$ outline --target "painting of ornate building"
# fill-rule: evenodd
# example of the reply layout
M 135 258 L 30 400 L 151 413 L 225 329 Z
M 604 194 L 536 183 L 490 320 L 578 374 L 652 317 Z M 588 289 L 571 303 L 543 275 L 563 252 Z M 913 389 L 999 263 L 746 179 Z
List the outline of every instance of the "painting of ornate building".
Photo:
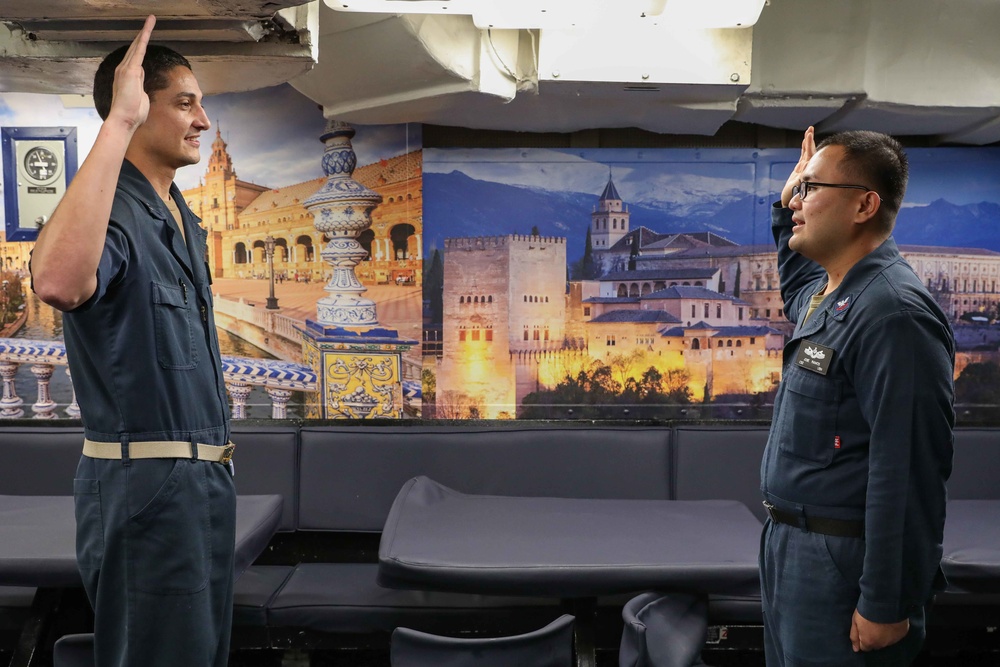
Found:
M 752 315 L 753 310 L 748 302 L 703 286 L 690 285 L 683 274 L 674 277 L 682 284 L 675 284 L 637 296 L 600 296 L 582 300 L 584 307 L 589 307 L 591 317 L 586 323 L 588 351 L 591 357 L 607 362 L 615 355 L 635 355 L 637 374 L 651 365 L 662 372 L 681 368 L 690 374 L 689 389 L 696 400 L 705 400 L 719 394 L 751 394 L 769 391 L 779 378 L 784 337 L 780 331 Z M 618 274 L 600 283 L 613 288 L 615 279 L 623 277 Z M 695 271 L 686 271 L 688 275 L 699 276 Z
M 0 230 L 0 263 L 3 271 L 11 271 L 26 274 L 30 257 L 30 250 L 34 247 L 34 242 L 7 242 L 5 230 Z
M 442 350 L 436 362 L 438 404 L 473 406 L 473 416 L 514 415 L 528 392 L 552 388 L 566 377 L 595 361 L 615 366 L 622 377 L 653 367 L 662 373 L 683 369 L 693 401 L 711 400 L 720 395 L 743 396 L 771 391 L 780 380 L 782 349 L 792 327 L 783 314 L 775 247 L 767 244 L 739 244 L 715 232 L 657 232 L 643 226 L 633 227 L 629 207 L 610 178 L 591 211 L 588 232 L 596 278 L 566 282 L 566 238 L 538 236 L 465 237 L 445 239 L 444 258 Z M 902 254 L 955 320 L 972 311 L 996 310 L 1000 301 L 1000 253 L 985 249 L 902 245 Z M 453 408 L 449 417 L 469 416 Z
M 956 320 L 966 313 L 996 311 L 1000 306 L 1000 252 L 977 248 L 959 248 L 932 246 L 900 245 L 900 252 L 935 297 L 947 314 Z
M 686 350 L 688 366 L 694 377 L 705 377 L 708 387 L 714 385 L 704 367 L 690 364 L 699 355 L 705 358 L 708 347 L 715 347 L 715 358 L 723 345 L 756 346 L 765 339 L 765 350 L 779 347 L 775 333 L 789 334 L 793 326 L 784 318 L 777 266 L 777 253 L 771 244 L 740 245 L 714 233 L 660 233 L 641 226 L 630 230 L 628 217 L 611 218 L 612 232 L 619 230 L 613 244 L 596 235 L 607 223 L 601 211 L 628 212 L 628 206 L 618 198 L 617 189 L 610 180 L 592 213 L 591 249 L 601 273 L 598 294 L 580 301 L 583 308 L 594 313 L 607 330 L 627 324 L 633 328 L 633 338 L 675 345 Z M 995 349 L 995 335 L 960 322 L 979 312 L 983 321 L 992 320 L 1000 311 L 1000 253 L 990 249 L 900 244 L 900 252 L 955 323 L 958 346 L 957 374 L 972 357 L 981 357 L 986 346 Z M 657 320 L 661 336 L 650 336 L 652 315 L 644 313 L 642 317 L 619 312 L 612 314 L 611 309 L 644 309 L 660 289 L 698 287 L 740 300 L 740 322 L 729 323 L 736 329 L 719 330 L 707 317 L 704 324 L 666 329 L 664 317 Z M 767 376 L 777 378 L 780 366 L 770 370 L 760 367 L 758 371 L 730 373 L 727 391 L 744 384 L 760 389 L 767 384 Z M 588 343 L 600 345 L 601 335 L 621 346 L 621 336 L 598 330 Z M 705 298 L 702 305 L 705 314 L 718 307 L 711 298 Z M 751 326 L 742 321 L 744 315 L 755 321 Z M 693 318 L 698 304 L 691 304 Z M 643 335 L 638 329 L 644 325 L 647 330 Z M 723 387 L 715 381 L 716 392 Z
M 747 303 L 752 317 L 767 320 L 770 326 L 787 328 L 780 293 L 776 251 L 772 245 L 739 245 L 713 233 L 695 234 L 657 233 L 643 226 L 629 231 L 607 250 L 593 248 L 595 257 L 605 271 L 602 276 L 603 296 L 638 296 L 673 285 L 703 285 L 722 293 L 739 297 Z M 1000 306 L 1000 252 L 986 249 L 938 246 L 924 246 L 900 244 L 900 252 L 936 298 L 947 314 L 956 321 L 966 313 L 996 311 Z
M 271 188 L 239 179 L 221 132 L 217 130 L 204 177 L 199 186 L 182 191 L 187 202 L 209 233 L 209 261 L 216 278 L 253 278 L 268 275 L 264 241 L 269 235 L 275 239 L 274 271 L 283 281 L 316 282 L 328 280 L 329 266 L 323 262 L 319 252 L 327 243 L 314 226 L 313 216 L 302 204 L 326 182 L 324 177 L 278 188 Z M 383 196 L 383 203 L 372 212 L 373 225 L 358 239 L 369 254 L 355 272 L 364 285 L 393 284 L 419 285 L 421 281 L 422 241 L 422 152 L 418 150 L 357 168 L 353 178 Z

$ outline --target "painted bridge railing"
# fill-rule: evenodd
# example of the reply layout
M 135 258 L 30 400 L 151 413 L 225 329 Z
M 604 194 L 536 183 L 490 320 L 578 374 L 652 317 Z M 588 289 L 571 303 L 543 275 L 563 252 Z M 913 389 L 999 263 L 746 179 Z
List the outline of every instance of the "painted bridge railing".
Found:
M 311 368 L 287 361 L 228 356 L 222 356 L 224 379 L 231 401 L 232 419 L 246 419 L 247 402 L 253 387 L 263 387 L 271 400 L 271 418 L 280 419 L 287 417 L 287 406 L 294 392 L 315 393 L 318 389 L 316 373 Z M 25 416 L 24 399 L 18 395 L 15 381 L 21 365 L 30 363 L 30 372 L 35 376 L 37 388 L 36 400 L 30 407 L 35 419 L 55 419 L 59 404 L 51 398 L 50 385 L 56 366 L 66 367 L 65 372 L 69 376 L 64 342 L 7 338 L 0 338 L 0 375 L 3 385 L 3 392 L 0 401 L 0 419 L 15 419 Z M 71 400 L 64 410 L 66 415 L 73 419 L 81 417 L 74 389 Z
M 214 297 L 214 312 L 227 315 L 238 321 L 252 324 L 266 334 L 276 335 L 296 344 L 301 344 L 303 335 L 300 331 L 306 327 L 304 321 L 287 316 L 246 303 L 243 299 L 231 300 L 217 294 Z M 416 360 L 403 356 L 401 360 L 404 386 L 408 387 L 419 386 L 422 374 L 422 364 L 420 360 Z
M 249 323 L 268 334 L 276 334 L 294 343 L 301 343 L 301 337 L 298 327 L 305 326 L 302 321 L 273 311 L 260 308 L 245 302 L 242 298 L 238 300 L 229 299 L 215 294 L 213 308 L 216 313 L 228 315 L 236 320 Z

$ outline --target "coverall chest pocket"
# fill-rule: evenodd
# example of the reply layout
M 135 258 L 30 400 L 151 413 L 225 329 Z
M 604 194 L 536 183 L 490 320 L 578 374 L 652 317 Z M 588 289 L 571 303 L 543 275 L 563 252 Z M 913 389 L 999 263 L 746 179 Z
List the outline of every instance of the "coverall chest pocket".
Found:
M 784 381 L 787 392 L 784 397 L 782 436 L 779 442 L 779 451 L 784 455 L 823 468 L 830 464 L 836 450 L 837 440 L 838 416 L 842 394 L 839 384 L 834 380 L 816 373 L 791 367 Z
M 192 318 L 195 307 L 193 288 L 189 287 L 185 288 L 180 285 L 166 285 L 153 282 L 152 287 L 156 349 L 158 361 L 162 368 L 173 370 L 191 369 L 196 367 L 197 359 L 193 335 Z

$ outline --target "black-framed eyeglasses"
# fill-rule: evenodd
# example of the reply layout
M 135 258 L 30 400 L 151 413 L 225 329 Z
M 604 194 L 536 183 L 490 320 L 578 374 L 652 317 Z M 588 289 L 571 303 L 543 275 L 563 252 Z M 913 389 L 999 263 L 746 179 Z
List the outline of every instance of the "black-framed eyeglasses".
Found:
M 861 185 L 845 184 L 840 184 L 817 182 L 802 181 L 792 189 L 792 196 L 799 196 L 801 201 L 805 201 L 811 189 L 817 187 L 826 187 L 846 189 L 857 189 L 866 191 L 873 191 L 869 188 Z

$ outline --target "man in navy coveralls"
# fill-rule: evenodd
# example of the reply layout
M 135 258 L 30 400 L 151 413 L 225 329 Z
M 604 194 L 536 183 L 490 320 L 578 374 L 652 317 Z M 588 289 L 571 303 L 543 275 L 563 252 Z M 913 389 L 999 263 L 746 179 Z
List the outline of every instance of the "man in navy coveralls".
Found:
M 42 300 L 65 313 L 63 320 L 68 359 L 82 415 L 85 439 L 75 482 L 78 565 L 95 614 L 95 656 L 98 667 L 223 667 L 228 661 L 232 609 L 235 508 L 228 407 L 213 316 L 204 233 L 173 182 L 176 169 L 200 161 L 199 136 L 211 126 L 201 103 L 202 93 L 186 59 L 169 48 L 147 44 L 156 19 L 150 16 L 134 42 L 111 53 L 97 69 L 94 91 L 95 105 L 104 122 L 93 147 L 38 239 L 31 261 L 33 288 Z
M 907 160 L 898 141 L 876 132 L 844 132 L 815 145 L 813 128 L 807 129 L 799 160 L 772 211 L 784 309 L 796 329 L 784 349 L 782 382 L 777 393 L 771 430 L 762 464 L 762 489 L 770 515 L 764 529 L 760 562 L 765 631 L 765 652 L 768 667 L 875 665 L 910 665 L 922 646 L 926 608 L 943 582 L 940 566 L 948 478 L 952 463 L 954 340 L 947 317 L 899 252 L 891 235 L 908 180 Z

